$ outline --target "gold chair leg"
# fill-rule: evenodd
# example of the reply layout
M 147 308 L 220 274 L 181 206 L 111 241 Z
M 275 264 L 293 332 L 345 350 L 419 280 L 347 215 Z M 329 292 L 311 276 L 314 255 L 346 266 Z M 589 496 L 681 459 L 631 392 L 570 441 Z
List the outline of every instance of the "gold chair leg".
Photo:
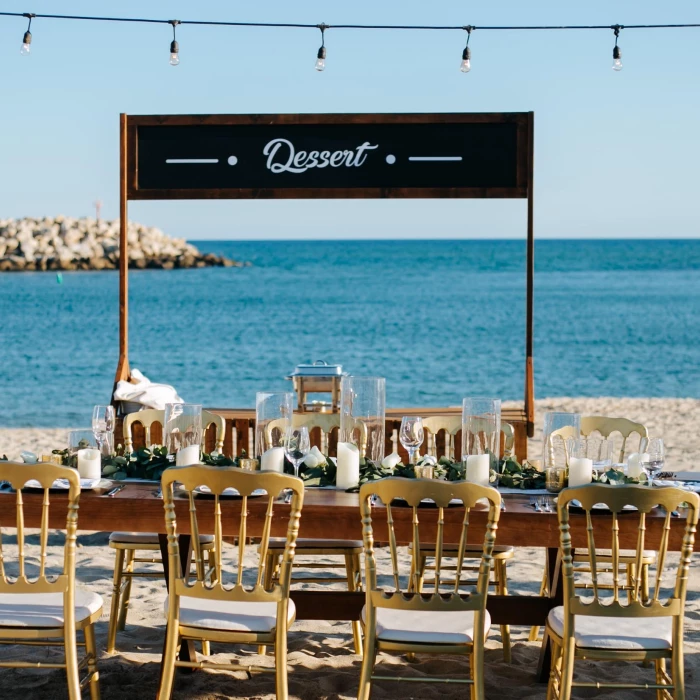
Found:
M 547 594 L 548 574 L 546 565 L 545 565 L 539 593 L 539 596 L 542 597 Z M 536 642 L 538 640 L 540 627 L 538 626 L 532 626 L 530 632 L 528 641 L 532 642 Z
M 559 682 L 557 676 L 558 671 L 560 670 L 561 656 L 561 647 L 552 639 L 550 640 L 551 648 L 551 658 L 550 675 L 548 684 L 546 700 L 556 700 L 559 696 Z
M 276 696 L 277 700 L 288 700 L 288 683 L 287 660 L 287 625 L 285 620 L 285 625 L 277 627 L 275 639 L 275 668 Z
M 564 638 L 561 659 L 561 675 L 559 697 L 560 700 L 570 700 L 572 690 L 574 663 L 575 659 L 574 638 L 568 640 Z
M 365 633 L 365 642 L 358 693 L 358 700 L 370 700 L 372 680 L 371 678 L 376 660 L 375 634 L 375 630 L 366 628 Z
M 276 553 L 268 551 L 266 555 L 266 560 L 265 564 L 263 585 L 265 590 L 271 590 L 275 570 L 278 562 L 278 556 Z M 266 655 L 266 645 L 258 645 L 258 655 Z
M 97 666 L 97 648 L 95 640 L 95 634 L 94 625 L 90 624 L 85 627 L 84 632 L 86 654 L 88 655 L 88 671 L 90 675 L 89 687 L 91 700 L 100 700 L 99 674 Z
M 472 652 L 470 656 L 472 665 L 471 672 L 473 684 L 472 685 L 473 696 L 474 700 L 485 700 L 484 662 L 484 644 L 477 645 L 473 643 Z
M 352 554 L 345 554 L 345 560 L 346 574 L 348 589 L 349 592 L 355 592 L 357 589 L 357 576 L 359 573 L 359 558 Z M 362 656 L 362 633 L 359 619 L 351 622 L 353 635 L 355 654 Z
M 498 581 L 498 595 L 508 595 L 507 580 L 507 562 L 503 560 L 495 560 L 495 570 Z M 500 628 L 502 640 L 504 661 L 508 663 L 512 662 L 510 629 L 509 625 L 501 625 Z
M 75 629 L 71 635 L 66 629 L 64 641 L 65 659 L 69 700 L 81 700 L 81 693 L 77 653 L 77 647 Z
M 671 663 L 671 676 L 674 686 L 674 700 L 685 700 L 686 696 L 685 691 L 684 668 L 684 654 L 682 638 L 679 645 L 674 642 Z
M 136 550 L 126 550 L 126 558 L 125 573 L 127 574 L 123 592 L 121 595 L 117 629 L 122 632 L 125 628 L 126 619 L 130 600 L 130 595 L 132 583 L 132 577 L 127 575 L 134 572 L 134 559 L 136 555 Z
M 125 552 L 123 549 L 115 549 L 115 559 L 113 587 L 110 616 L 108 628 L 107 649 L 107 653 L 113 654 L 115 650 L 117 626 L 120 606 L 120 593 Z
M 179 649 L 179 641 L 178 624 L 169 619 L 166 631 L 166 643 L 161 663 L 162 665 L 160 683 L 157 695 L 157 700 L 170 700 L 172 693 L 175 671 L 175 663 Z
M 211 654 L 210 644 L 209 640 L 202 640 L 201 646 L 202 650 L 202 654 L 206 656 L 210 656 Z

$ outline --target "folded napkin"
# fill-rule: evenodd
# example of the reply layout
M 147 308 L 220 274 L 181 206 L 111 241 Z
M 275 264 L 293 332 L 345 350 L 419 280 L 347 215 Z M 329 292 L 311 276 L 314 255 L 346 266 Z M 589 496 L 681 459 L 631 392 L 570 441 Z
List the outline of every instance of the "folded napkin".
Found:
M 184 403 L 171 385 L 153 383 L 138 370 L 134 369 L 131 373 L 131 381 L 119 381 L 114 392 L 114 399 L 139 403 L 148 408 L 163 410 L 166 403 Z

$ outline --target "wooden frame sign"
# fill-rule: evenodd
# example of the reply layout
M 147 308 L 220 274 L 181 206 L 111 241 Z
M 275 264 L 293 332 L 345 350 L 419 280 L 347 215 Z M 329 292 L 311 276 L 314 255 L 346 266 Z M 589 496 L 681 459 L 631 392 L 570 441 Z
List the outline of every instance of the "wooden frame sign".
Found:
M 121 235 L 120 354 L 117 380 L 128 378 L 127 279 L 127 200 L 291 198 L 298 199 L 356 198 L 527 198 L 528 210 L 525 405 L 529 434 L 534 425 L 534 393 L 532 363 L 532 295 L 534 248 L 532 219 L 533 199 L 533 113 L 196 115 L 121 116 Z

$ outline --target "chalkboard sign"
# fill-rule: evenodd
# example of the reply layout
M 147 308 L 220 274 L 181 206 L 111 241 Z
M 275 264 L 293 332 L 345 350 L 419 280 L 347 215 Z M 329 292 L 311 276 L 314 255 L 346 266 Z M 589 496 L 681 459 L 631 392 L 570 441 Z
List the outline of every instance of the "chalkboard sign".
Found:
M 529 184 L 528 165 L 529 113 L 506 114 L 280 115 L 128 116 L 127 190 L 130 199 L 426 197 L 527 197 Z

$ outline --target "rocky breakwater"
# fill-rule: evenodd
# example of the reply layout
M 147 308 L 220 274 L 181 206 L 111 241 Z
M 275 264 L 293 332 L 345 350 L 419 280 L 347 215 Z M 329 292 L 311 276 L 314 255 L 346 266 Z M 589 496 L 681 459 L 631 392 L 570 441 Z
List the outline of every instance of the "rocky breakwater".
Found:
M 94 219 L 57 216 L 53 218 L 34 219 L 30 218 L 0 220 L 0 271 L 87 270 L 114 269 L 118 267 L 120 254 L 119 237 L 119 221 L 98 221 Z M 234 267 L 243 264 L 212 254 L 204 254 L 183 239 L 170 238 L 159 229 L 130 222 L 128 228 L 129 268 L 154 269 L 196 268 L 213 266 Z

